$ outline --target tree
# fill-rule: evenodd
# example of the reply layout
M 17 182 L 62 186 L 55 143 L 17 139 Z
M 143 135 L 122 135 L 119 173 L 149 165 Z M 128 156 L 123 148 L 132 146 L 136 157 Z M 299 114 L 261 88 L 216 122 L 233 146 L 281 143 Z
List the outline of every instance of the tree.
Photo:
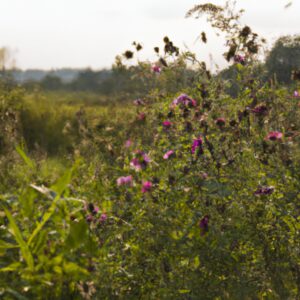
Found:
M 275 44 L 269 53 L 266 58 L 266 65 L 268 76 L 276 76 L 277 81 L 281 83 L 290 83 L 292 79 L 291 80 L 291 75 L 293 71 L 300 69 L 300 35 L 295 36 L 284 36 L 279 38 L 275 43 Z

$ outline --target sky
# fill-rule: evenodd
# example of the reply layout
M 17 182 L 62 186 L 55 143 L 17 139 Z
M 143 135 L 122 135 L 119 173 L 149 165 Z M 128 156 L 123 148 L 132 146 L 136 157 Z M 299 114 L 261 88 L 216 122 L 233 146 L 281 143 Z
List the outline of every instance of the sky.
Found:
M 196 53 L 200 59 L 215 63 L 222 67 L 226 64 L 222 56 L 224 40 L 217 36 L 207 23 L 204 17 L 197 20 L 184 17 L 186 12 L 195 5 L 210 2 L 223 5 L 226 0 L 99 0 L 0 0 L 0 47 L 9 47 L 11 54 L 18 68 L 26 69 L 30 68 L 53 69 L 65 67 L 80 68 L 91 67 L 95 69 L 108 68 L 114 63 L 115 56 L 130 48 L 133 41 L 140 42 L 144 48 L 140 55 L 139 59 L 154 59 L 153 46 L 163 46 L 162 39 L 166 35 L 178 46 L 183 49 L 189 49 Z M 248 25 L 256 32 L 267 38 L 270 46 L 280 35 L 293 34 L 300 34 L 300 0 L 294 0 L 291 8 L 283 9 L 288 0 L 237 0 L 237 7 L 246 9 L 241 22 Z M 203 30 L 207 33 L 208 45 L 204 45 L 196 39 Z

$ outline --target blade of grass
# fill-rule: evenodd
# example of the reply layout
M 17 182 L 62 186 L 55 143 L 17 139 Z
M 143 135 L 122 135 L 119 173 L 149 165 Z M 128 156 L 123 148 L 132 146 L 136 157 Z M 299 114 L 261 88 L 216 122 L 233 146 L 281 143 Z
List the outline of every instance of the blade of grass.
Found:
M 24 240 L 20 231 L 13 217 L 7 208 L 3 207 L 3 211 L 4 210 L 7 217 L 8 218 L 10 227 L 17 243 L 19 244 L 22 255 L 26 262 L 28 266 L 32 271 L 34 267 L 34 261 L 28 246 Z

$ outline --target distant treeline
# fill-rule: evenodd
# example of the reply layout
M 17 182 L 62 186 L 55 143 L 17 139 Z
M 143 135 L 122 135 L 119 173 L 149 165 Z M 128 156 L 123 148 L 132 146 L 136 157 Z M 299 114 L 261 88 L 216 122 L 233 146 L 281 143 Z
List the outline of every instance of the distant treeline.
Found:
M 147 63 L 141 63 L 137 65 L 126 66 L 122 64 L 114 64 L 111 69 L 94 70 L 92 69 L 78 69 L 66 68 L 48 71 L 42 70 L 1 70 L 0 77 L 8 79 L 12 84 L 20 84 L 28 90 L 32 90 L 38 88 L 47 91 L 87 91 L 99 93 L 105 95 L 120 95 L 120 94 L 140 97 L 155 87 L 167 93 L 173 93 L 186 88 L 190 86 L 193 82 L 201 80 L 202 73 L 187 66 L 181 59 L 177 59 L 173 63 L 166 66 L 161 63 L 159 68 L 161 72 L 153 72 L 153 64 Z M 288 84 L 292 82 L 291 73 L 300 71 L 300 36 L 285 36 L 278 39 L 271 50 L 267 53 L 264 60 L 253 64 L 253 78 L 259 79 L 263 82 L 270 79 L 281 84 Z M 229 81 L 227 92 L 232 96 L 237 95 L 238 89 L 236 82 L 237 71 L 235 65 L 232 65 L 227 68 L 214 75 Z

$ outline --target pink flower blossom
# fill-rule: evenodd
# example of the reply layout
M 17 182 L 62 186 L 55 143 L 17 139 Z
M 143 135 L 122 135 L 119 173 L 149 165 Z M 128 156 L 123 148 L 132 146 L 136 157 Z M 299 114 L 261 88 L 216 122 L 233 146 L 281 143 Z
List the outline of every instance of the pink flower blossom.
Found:
M 174 151 L 172 150 L 170 150 L 166 152 L 163 157 L 165 159 L 169 159 L 174 153 Z
M 180 105 L 180 107 L 195 107 L 197 104 L 196 100 L 195 100 L 191 98 L 187 95 L 185 94 L 181 94 L 179 97 L 174 100 L 173 99 L 172 105 L 175 106 Z
M 267 114 L 268 110 L 268 108 L 264 105 L 260 105 L 258 106 L 257 106 L 251 110 L 251 112 L 257 115 L 262 115 L 260 116 Z
M 293 93 L 294 97 L 300 97 L 300 95 L 298 91 L 294 91 L 294 95 Z
M 152 182 L 148 181 L 144 182 L 143 183 L 142 188 L 142 192 L 145 193 L 151 191 L 152 187 Z
M 215 120 L 215 124 L 220 127 L 224 126 L 226 122 L 225 118 L 218 118 Z
M 235 63 L 239 63 L 243 65 L 245 64 L 245 56 L 239 55 L 235 55 L 234 57 L 234 61 Z
M 119 177 L 117 180 L 117 184 L 118 186 L 127 185 L 131 186 L 133 181 L 133 179 L 131 175 L 127 176 Z
M 138 114 L 137 119 L 140 121 L 144 121 L 146 118 L 146 114 L 143 112 L 142 112 Z
M 132 144 L 132 142 L 129 138 L 125 143 L 125 147 L 128 148 L 130 148 Z
M 137 150 L 135 153 L 135 157 L 131 160 L 130 165 L 133 168 L 137 171 L 139 171 L 146 168 L 148 164 L 151 160 L 150 160 L 149 156 L 142 151 L 141 150 Z
M 162 123 L 165 128 L 170 128 L 172 124 L 173 123 L 167 120 Z
M 145 102 L 141 99 L 137 99 L 132 102 L 137 106 L 145 105 Z
M 99 219 L 100 224 L 101 223 L 104 223 L 107 219 L 107 214 L 103 213 L 102 213 Z
M 277 131 L 271 131 L 273 132 L 269 132 L 265 139 L 267 140 L 274 141 L 282 139 L 283 135 L 281 132 Z
M 201 175 L 200 175 L 203 180 L 204 180 L 208 178 L 208 174 L 206 172 L 202 172 Z
M 191 151 L 193 155 L 195 153 L 197 149 L 199 149 L 199 153 L 200 155 L 203 151 L 202 147 L 203 143 L 203 141 L 201 137 L 198 138 L 193 140 L 192 148 Z
M 159 73 L 157 74 L 161 73 L 161 68 L 159 66 L 155 65 L 153 65 L 152 68 L 151 68 L 154 73 Z

